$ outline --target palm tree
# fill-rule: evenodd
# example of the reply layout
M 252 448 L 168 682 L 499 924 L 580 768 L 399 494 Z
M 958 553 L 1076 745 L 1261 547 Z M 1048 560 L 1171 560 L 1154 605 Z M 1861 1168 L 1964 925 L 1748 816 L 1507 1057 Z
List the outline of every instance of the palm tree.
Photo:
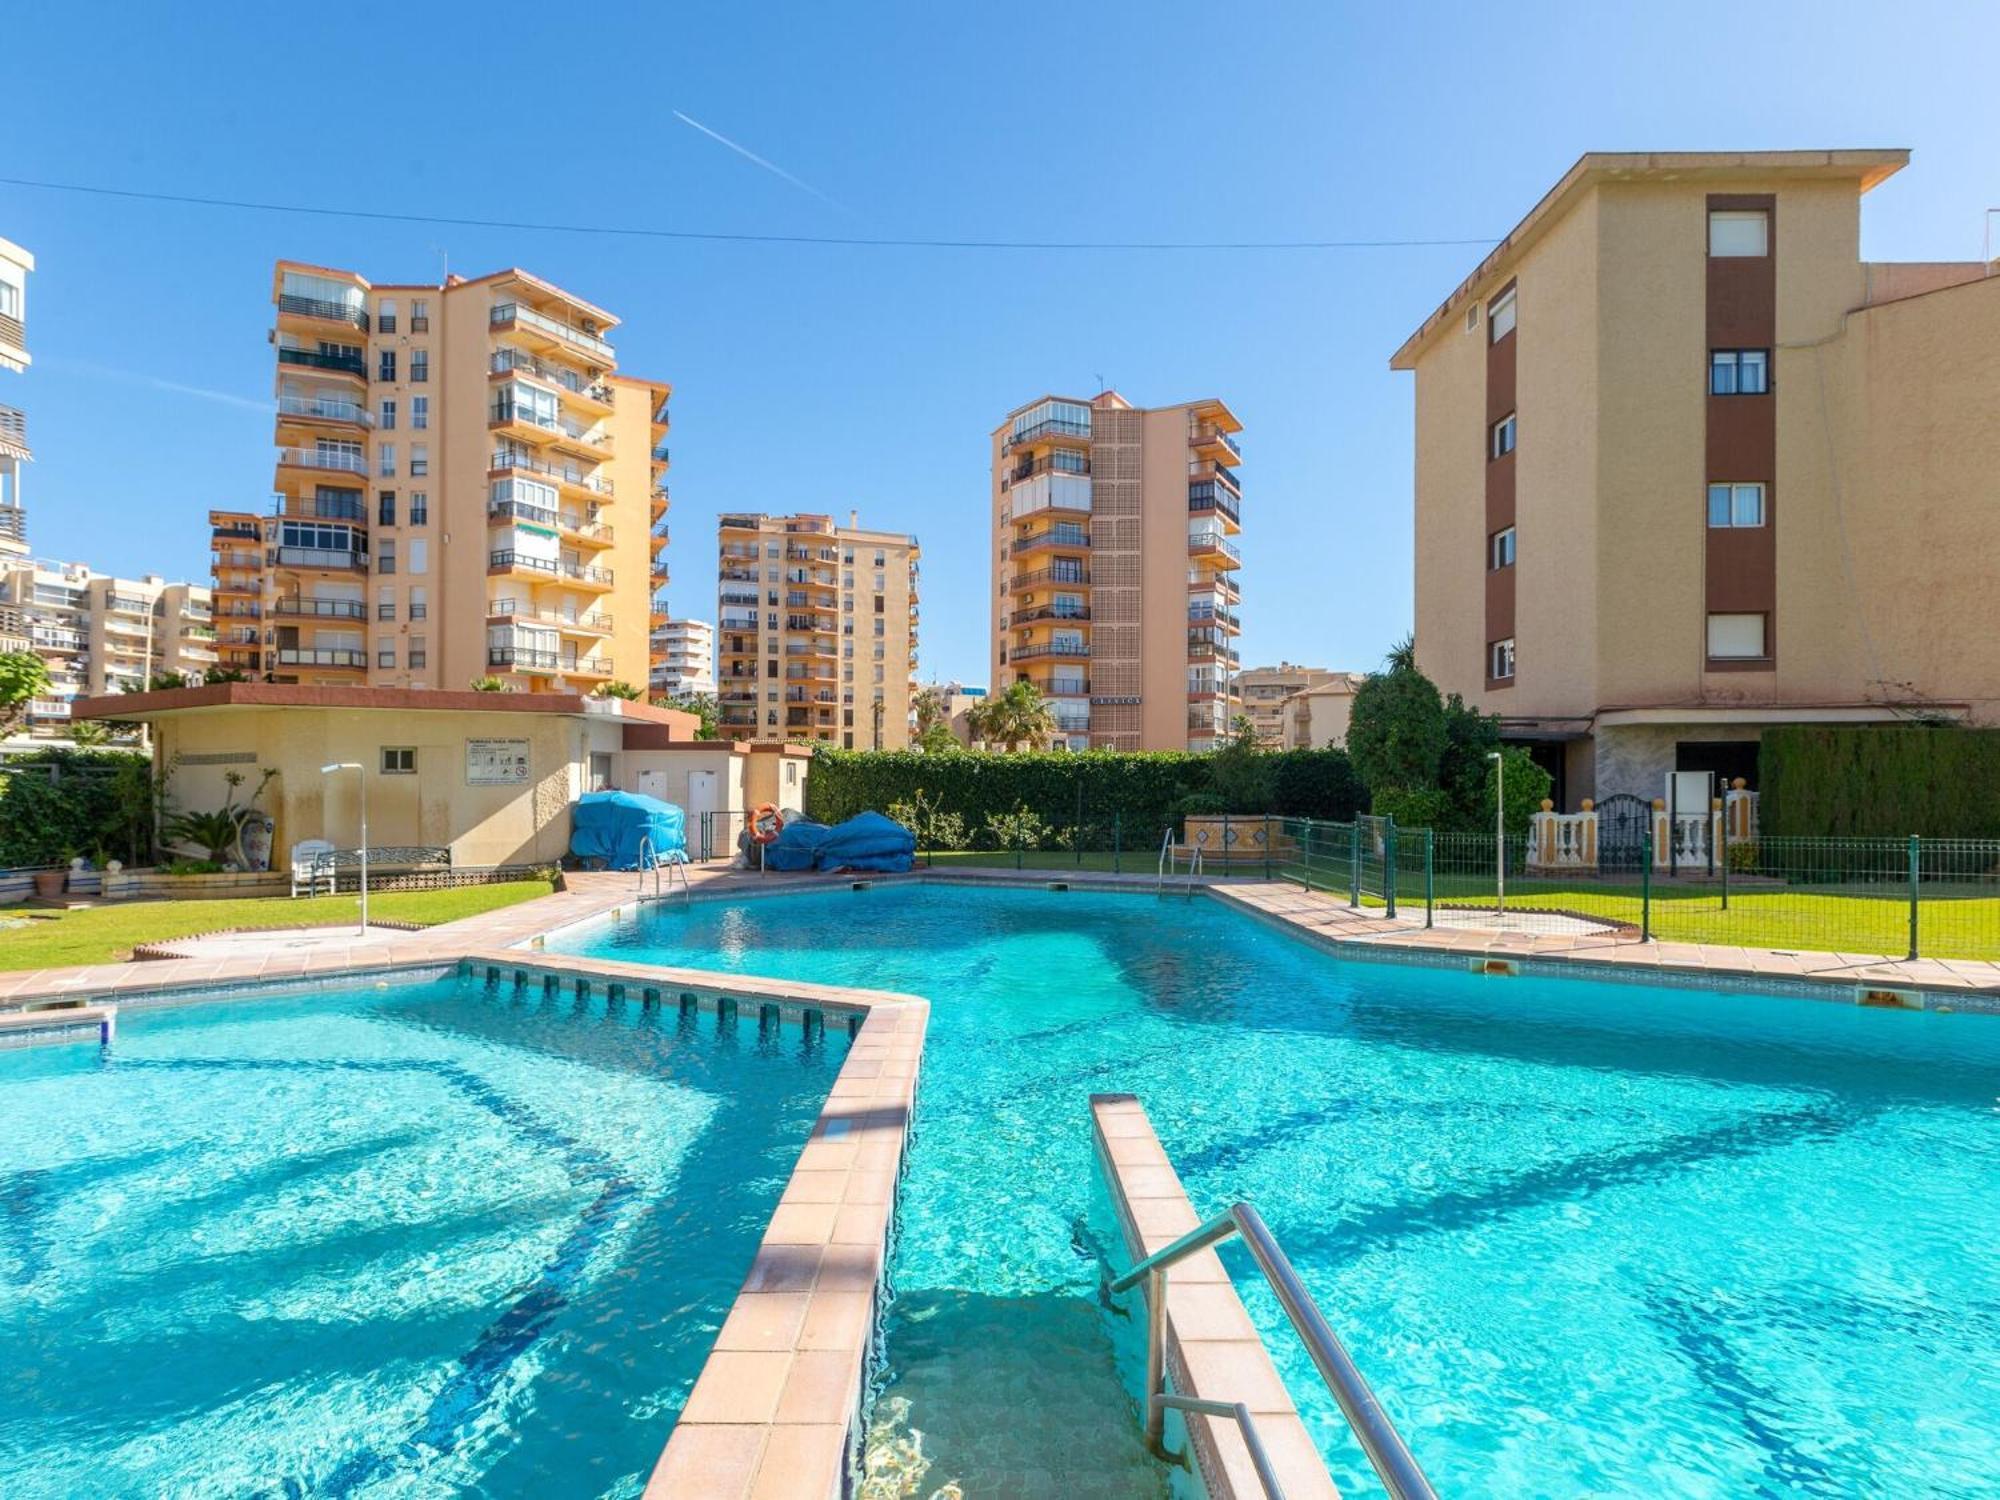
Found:
M 1000 692 L 989 696 L 968 713 L 974 735 L 1011 753 L 1024 744 L 1046 747 L 1057 732 L 1052 709 L 1031 680 L 1019 679 Z

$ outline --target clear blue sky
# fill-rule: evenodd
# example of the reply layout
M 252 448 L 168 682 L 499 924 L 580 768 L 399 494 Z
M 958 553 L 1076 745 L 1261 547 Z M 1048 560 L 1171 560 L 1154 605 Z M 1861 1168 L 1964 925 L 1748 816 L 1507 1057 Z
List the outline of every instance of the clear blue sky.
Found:
M 1876 258 L 1976 258 L 1984 208 L 2000 204 L 2000 117 L 1992 108 L 2000 10 L 1966 5 L 1519 6 L 1469 19 L 1429 5 L 706 5 L 226 7 L 78 4 L 19 6 L 9 18 L 5 175 L 200 195 L 444 215 L 788 234 L 1058 240 L 1451 239 L 1501 236 L 1584 150 L 1909 146 L 1913 166 L 1867 199 L 1863 251 Z M 0 185 L 0 230 L 40 258 L 29 296 L 33 371 L 0 379 L 0 399 L 27 409 L 37 460 L 26 484 L 35 551 L 116 571 L 206 577 L 208 506 L 265 506 L 271 477 L 269 269 L 287 255 L 405 281 L 520 264 L 618 312 L 621 367 L 674 383 L 672 599 L 678 610 L 713 615 L 714 516 L 722 509 L 861 511 L 864 523 L 918 532 L 925 553 L 924 675 L 986 674 L 987 434 L 1009 408 L 1046 390 L 1091 394 L 1099 375 L 1141 405 L 1219 394 L 1245 419 L 1245 661 L 1279 658 L 1365 669 L 1410 625 L 1411 386 L 1386 357 L 1480 257 L 1476 247 L 1239 253 L 1006 252 L 749 246 L 378 223 L 94 198 Z M 758 166 L 675 119 L 679 109 L 813 189 Z

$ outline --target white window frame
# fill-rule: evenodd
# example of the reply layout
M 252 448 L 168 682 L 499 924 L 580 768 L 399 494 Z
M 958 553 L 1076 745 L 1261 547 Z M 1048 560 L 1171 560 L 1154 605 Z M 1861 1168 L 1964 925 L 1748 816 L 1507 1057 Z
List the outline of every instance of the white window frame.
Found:
M 1515 638 L 1510 637 L 1489 643 L 1488 677 L 1493 681 L 1511 681 L 1515 678 L 1516 666 Z M 1504 665 L 1505 671 L 1497 670 Z
M 1769 627 L 1768 616 L 1761 612 L 1711 612 L 1707 615 L 1705 647 L 1709 661 L 1760 661 L 1769 659 Z M 1720 622 L 1726 631 L 1733 625 L 1754 620 L 1756 627 L 1755 650 L 1718 650 L 1717 628 Z M 1729 644 L 1725 636 L 1724 644 Z
M 1710 529 L 1759 529 L 1766 524 L 1765 486 L 1761 483 L 1715 482 L 1707 487 L 1707 524 Z M 1724 520 L 1716 520 L 1716 502 L 1726 496 Z M 1754 519 L 1744 519 L 1748 503 L 1754 503 Z
M 417 752 L 415 747 L 402 746 L 398 747 L 385 746 L 380 748 L 380 775 L 415 775 L 417 768 Z
M 1716 349 L 1711 351 L 1708 391 L 1710 395 L 1730 396 L 1770 394 L 1770 351 L 1760 348 Z M 1743 384 L 1743 374 L 1747 366 L 1746 361 L 1753 360 L 1762 377 L 1757 390 L 1745 390 Z M 1718 390 L 1717 371 L 1726 368 L 1730 373 L 1728 390 Z
M 1769 255 L 1769 211 L 1764 209 L 1734 210 L 1715 209 L 1708 213 L 1708 253 L 1711 258 L 1763 258 Z
M 1495 344 L 1515 330 L 1518 321 L 1517 288 L 1510 287 L 1490 304 L 1487 310 L 1488 344 Z
M 1517 552 L 1516 529 L 1512 524 L 1491 534 L 1489 538 L 1489 571 L 1515 565 Z
M 1489 459 L 1496 459 L 1514 451 L 1517 445 L 1518 431 L 1517 413 L 1511 412 L 1492 425 L 1489 434 Z

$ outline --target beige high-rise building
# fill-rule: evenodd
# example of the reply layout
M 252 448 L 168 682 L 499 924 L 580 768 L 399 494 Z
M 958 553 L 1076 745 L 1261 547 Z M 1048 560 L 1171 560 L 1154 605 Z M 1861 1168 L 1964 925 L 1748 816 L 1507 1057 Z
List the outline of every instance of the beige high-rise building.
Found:
M 724 514 L 719 521 L 717 684 L 720 722 L 725 736 L 756 741 L 807 740 L 858 749 L 903 749 L 909 745 L 918 648 L 920 547 L 914 535 L 862 529 L 854 513 L 844 528 L 825 515 Z
M 22 466 L 32 459 L 24 411 L 0 401 L 0 565 L 27 557 L 26 508 L 22 497 Z M 26 281 L 35 264 L 32 254 L 9 241 L 0 238 L 0 369 L 23 373 L 31 362 L 26 336 Z
M 656 695 L 680 699 L 695 696 L 711 696 L 716 692 L 714 627 L 709 621 L 674 616 L 661 600 L 652 633 L 651 691 Z
M 1026 678 L 1052 701 L 1060 743 L 1079 749 L 1211 749 L 1222 741 L 1235 711 L 1240 559 L 1233 537 L 1240 531 L 1239 420 L 1220 399 L 1144 410 L 1108 390 L 1091 400 L 1048 396 L 1017 409 L 992 434 L 993 617 L 992 690 Z
M 1274 666 L 1244 668 L 1236 677 L 1235 686 L 1241 701 L 1241 714 L 1250 721 L 1260 748 L 1277 749 L 1286 745 L 1286 701 L 1301 690 L 1343 675 L 1324 668 L 1302 667 L 1286 661 Z
M 212 511 L 216 605 L 228 662 L 281 683 L 459 688 L 491 674 L 512 690 L 590 692 L 613 680 L 646 685 L 651 595 L 663 574 L 669 386 L 615 374 L 614 316 L 519 268 L 437 285 L 375 285 L 353 272 L 284 261 L 274 272 L 277 468 L 272 512 Z
M 1439 687 L 1501 717 L 1507 738 L 1536 746 L 1566 809 L 1585 797 L 1660 797 L 1669 770 L 1756 778 L 1756 738 L 1768 724 L 2000 720 L 2000 632 L 1992 629 L 2000 528 L 2000 263 L 1868 263 L 1859 251 L 1862 196 L 1908 162 L 1904 150 L 1585 155 L 1395 353 L 1393 368 L 1415 372 L 1416 654 Z

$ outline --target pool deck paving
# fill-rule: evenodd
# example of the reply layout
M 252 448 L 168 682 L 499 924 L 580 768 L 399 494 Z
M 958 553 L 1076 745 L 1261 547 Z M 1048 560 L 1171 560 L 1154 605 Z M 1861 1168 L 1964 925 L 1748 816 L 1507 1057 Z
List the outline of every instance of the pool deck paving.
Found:
M 640 886 L 632 874 L 573 873 L 550 895 L 421 931 L 315 927 L 174 943 L 182 957 L 0 973 L 0 1014 L 137 998 L 198 997 L 218 986 L 306 981 L 403 969 L 478 967 L 517 975 L 684 992 L 681 1002 L 718 1007 L 732 998 L 860 1016 L 859 1030 L 780 1199 L 740 1291 L 645 1490 L 648 1497 L 699 1496 L 725 1500 L 831 1500 L 840 1495 L 857 1430 L 862 1381 L 881 1294 L 886 1246 L 922 1056 L 929 1004 L 920 997 L 543 952 L 539 941 L 559 928 L 640 906 Z M 2000 963 L 1632 941 L 1608 934 L 1430 929 L 1285 882 L 1233 879 L 1201 882 L 1206 896 L 1342 956 L 1440 964 L 1512 961 L 1678 983 L 1725 980 L 1753 989 L 1759 980 L 1848 1002 L 2000 1011 Z M 689 900 L 701 901 L 868 884 L 927 883 L 1156 891 L 1153 876 L 952 868 L 893 875 L 769 875 L 699 864 L 689 869 Z M 1212 1441 L 1237 1469 L 1233 1436 L 1216 1431 Z M 1248 1369 L 1239 1350 L 1226 1365 Z

